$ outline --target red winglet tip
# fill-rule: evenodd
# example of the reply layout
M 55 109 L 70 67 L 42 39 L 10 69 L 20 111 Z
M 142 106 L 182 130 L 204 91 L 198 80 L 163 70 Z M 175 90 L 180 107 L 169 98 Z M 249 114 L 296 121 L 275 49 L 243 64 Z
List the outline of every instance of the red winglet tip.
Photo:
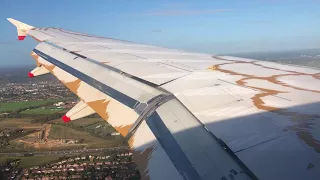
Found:
M 33 78 L 34 76 L 35 75 L 30 72 L 28 74 L 29 79 L 30 78 Z
M 62 117 L 62 120 L 66 123 L 70 121 L 71 121 L 71 119 L 65 115 Z
M 24 40 L 26 36 L 18 36 L 18 40 Z

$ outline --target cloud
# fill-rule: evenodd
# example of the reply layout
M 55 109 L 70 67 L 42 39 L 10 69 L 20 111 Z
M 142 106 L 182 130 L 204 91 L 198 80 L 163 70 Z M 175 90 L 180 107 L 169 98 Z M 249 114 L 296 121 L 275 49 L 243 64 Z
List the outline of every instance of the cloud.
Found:
M 215 14 L 217 13 L 231 11 L 231 9 L 216 9 L 192 10 L 180 9 L 182 10 L 177 9 L 175 10 L 159 10 L 151 12 L 144 13 L 141 15 L 152 16 L 183 16 L 200 15 L 204 15 Z
M 255 21 L 250 21 L 249 24 L 271 24 L 272 22 L 271 21 L 263 20 L 257 20 Z
M 165 5 L 165 6 L 173 8 L 179 8 L 184 7 L 189 5 L 189 3 L 181 2 L 171 2 L 173 3 L 169 3 Z
M 162 33 L 163 31 L 159 29 L 155 29 L 150 32 L 157 33 Z
M 14 43 L 11 42 L 0 42 L 0 45 L 10 45 Z

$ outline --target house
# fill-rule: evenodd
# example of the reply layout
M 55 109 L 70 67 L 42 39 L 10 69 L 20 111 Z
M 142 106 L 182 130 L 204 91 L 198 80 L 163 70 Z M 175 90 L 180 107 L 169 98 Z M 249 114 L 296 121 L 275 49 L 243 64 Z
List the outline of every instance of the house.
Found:
M 106 180 L 112 180 L 112 178 L 113 177 L 109 176 L 104 179 Z
M 76 170 L 74 168 L 70 168 L 69 171 L 73 171 L 72 172 Z
M 72 179 L 80 179 L 81 177 L 81 175 L 72 175 Z
M 57 102 L 59 103 L 56 103 L 53 105 L 58 107 L 64 105 L 64 102 Z
M 77 171 L 80 172 L 84 171 L 84 168 L 78 168 Z
M 42 180 L 49 180 L 49 177 L 47 176 L 43 177 L 42 176 Z
M 35 166 L 29 169 L 32 169 L 30 170 L 35 169 L 39 169 L 39 166 Z

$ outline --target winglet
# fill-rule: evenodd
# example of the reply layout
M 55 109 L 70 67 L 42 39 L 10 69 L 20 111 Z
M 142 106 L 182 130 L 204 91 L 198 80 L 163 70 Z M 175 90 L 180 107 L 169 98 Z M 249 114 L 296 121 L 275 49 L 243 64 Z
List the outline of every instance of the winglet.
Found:
M 34 27 L 30 25 L 26 24 L 11 18 L 7 18 L 8 21 L 12 23 L 12 24 L 16 26 L 18 35 L 18 40 L 24 40 L 24 39 L 28 33 L 30 29 L 33 29 Z

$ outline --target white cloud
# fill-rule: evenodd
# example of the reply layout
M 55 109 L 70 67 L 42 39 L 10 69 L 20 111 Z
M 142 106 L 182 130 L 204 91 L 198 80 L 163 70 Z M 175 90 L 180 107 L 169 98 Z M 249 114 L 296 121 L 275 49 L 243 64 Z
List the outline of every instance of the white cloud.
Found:
M 150 12 L 142 13 L 142 15 L 153 16 L 184 16 L 199 15 L 217 14 L 216 13 L 231 11 L 231 9 L 203 9 L 199 10 L 183 9 L 171 9 L 167 10 L 157 10 Z

